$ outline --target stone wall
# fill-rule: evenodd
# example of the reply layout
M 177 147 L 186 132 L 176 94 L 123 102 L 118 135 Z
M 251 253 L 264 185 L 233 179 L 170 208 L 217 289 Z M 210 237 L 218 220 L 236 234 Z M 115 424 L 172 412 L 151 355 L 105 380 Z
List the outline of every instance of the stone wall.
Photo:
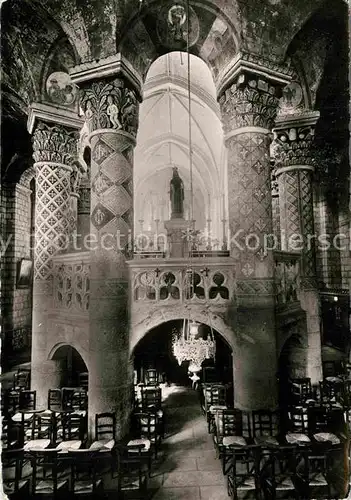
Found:
M 18 268 L 22 258 L 31 258 L 30 242 L 31 222 L 31 191 L 19 184 L 3 187 L 3 203 L 6 208 L 4 230 L 4 244 L 8 246 L 4 250 L 3 263 L 4 267 L 2 277 L 3 311 L 3 328 L 4 342 L 10 353 L 14 353 L 20 351 L 24 352 L 25 357 L 29 359 L 31 335 L 32 307 L 32 291 L 31 286 L 24 288 L 17 288 L 17 280 Z

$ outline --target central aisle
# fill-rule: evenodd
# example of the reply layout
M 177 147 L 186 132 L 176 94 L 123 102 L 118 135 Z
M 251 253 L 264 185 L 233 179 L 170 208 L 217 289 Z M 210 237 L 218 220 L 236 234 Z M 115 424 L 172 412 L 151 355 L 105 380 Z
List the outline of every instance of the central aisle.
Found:
M 165 399 L 163 404 L 165 411 L 166 423 L 166 438 L 163 442 L 157 462 L 153 467 L 152 475 L 149 488 L 158 490 L 151 496 L 152 500 L 217 500 L 228 499 L 226 488 L 226 481 L 222 473 L 220 461 L 216 457 L 212 437 L 208 434 L 206 420 L 201 410 L 198 392 L 187 388 L 174 386 L 169 388 L 162 386 L 162 392 Z

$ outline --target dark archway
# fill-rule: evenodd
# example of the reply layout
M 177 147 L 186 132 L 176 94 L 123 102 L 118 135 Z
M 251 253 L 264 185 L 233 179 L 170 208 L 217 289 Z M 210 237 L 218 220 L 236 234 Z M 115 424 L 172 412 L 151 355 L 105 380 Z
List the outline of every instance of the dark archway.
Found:
M 77 387 L 81 385 L 81 380 L 84 374 L 84 379 L 86 379 L 86 374 L 88 373 L 88 369 L 82 357 L 77 350 L 73 347 L 67 344 L 66 344 L 59 347 L 54 353 L 51 359 L 60 363 L 61 373 L 60 387 Z
M 186 361 L 179 365 L 172 351 L 172 333 L 174 330 L 181 331 L 183 324 L 183 320 L 174 320 L 163 323 L 152 329 L 139 341 L 134 350 L 134 368 L 137 372 L 138 382 L 142 381 L 145 371 L 150 368 L 155 368 L 159 375 L 160 380 L 167 384 L 187 385 L 191 385 L 188 372 L 189 362 Z M 208 359 L 203 362 L 202 368 L 211 368 L 206 372 L 211 373 L 211 381 L 223 382 L 229 385 L 233 384 L 233 370 L 232 349 L 219 333 L 213 329 L 213 334 L 216 345 L 216 354 L 215 359 Z M 210 327 L 204 324 L 200 324 L 198 335 L 206 339 L 210 332 Z M 234 391 L 227 391 L 231 393 Z M 201 371 L 200 375 L 202 379 Z

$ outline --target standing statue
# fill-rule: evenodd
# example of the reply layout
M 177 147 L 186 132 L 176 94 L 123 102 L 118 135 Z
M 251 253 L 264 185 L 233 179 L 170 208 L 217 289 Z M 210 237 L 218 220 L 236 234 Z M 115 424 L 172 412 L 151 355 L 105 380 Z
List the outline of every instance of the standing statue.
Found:
M 170 189 L 171 211 L 171 219 L 184 219 L 184 187 L 183 182 L 179 175 L 177 167 L 173 167 L 173 176 L 170 182 Z

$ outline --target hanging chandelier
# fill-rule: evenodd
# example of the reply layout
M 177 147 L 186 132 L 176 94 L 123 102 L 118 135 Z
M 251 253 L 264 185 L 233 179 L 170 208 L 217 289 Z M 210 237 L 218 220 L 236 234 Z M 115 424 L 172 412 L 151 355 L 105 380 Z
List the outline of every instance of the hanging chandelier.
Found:
M 199 337 L 199 324 L 191 319 L 191 312 L 189 308 L 189 319 L 184 319 L 182 331 L 178 332 L 175 328 L 173 331 L 172 347 L 174 355 L 180 365 L 185 361 L 189 361 L 189 371 L 196 373 L 200 371 L 202 363 L 206 359 L 215 358 L 216 346 L 211 325 L 210 332 L 206 339 Z M 189 155 L 190 185 L 190 219 L 192 222 L 192 226 L 190 230 L 191 235 L 196 234 L 194 223 L 193 188 L 192 133 L 191 122 L 191 82 L 190 59 L 189 41 L 190 23 L 189 14 L 190 16 L 189 0 L 187 0 L 186 18 L 187 20 L 187 38 L 188 84 L 188 115 Z M 187 280 L 189 285 L 189 290 L 195 291 L 194 275 L 194 271 L 192 263 L 192 251 L 189 252 L 189 265 L 186 272 L 188 276 Z
M 212 328 L 206 340 L 202 337 L 198 338 L 199 332 L 199 324 L 190 320 L 184 320 L 182 332 L 180 334 L 175 328 L 173 331 L 173 339 L 172 343 L 173 353 L 180 366 L 185 361 L 190 361 L 189 371 L 196 372 L 200 371 L 202 363 L 206 359 L 215 358 L 216 348 L 216 344 L 213 335 Z

